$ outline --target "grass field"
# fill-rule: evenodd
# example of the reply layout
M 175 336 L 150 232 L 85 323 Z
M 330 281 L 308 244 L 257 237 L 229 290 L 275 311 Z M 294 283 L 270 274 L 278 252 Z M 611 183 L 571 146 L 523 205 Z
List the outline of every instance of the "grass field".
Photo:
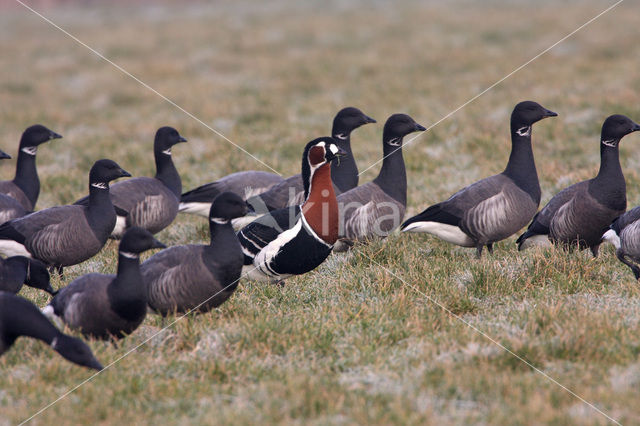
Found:
M 284 288 L 243 281 L 235 295 L 215 313 L 184 318 L 33 419 L 32 424 L 407 424 L 606 424 L 607 418 L 490 340 L 498 342 L 622 424 L 640 424 L 640 291 L 630 271 L 616 260 L 610 245 L 595 260 L 587 253 L 568 254 L 554 250 L 517 253 L 513 237 L 497 245 L 494 255 L 475 260 L 474 251 L 450 246 L 426 235 L 393 235 L 385 241 L 358 247 L 347 255 L 335 255 L 313 273 L 289 280 Z M 332 117 L 343 106 L 354 105 L 380 122 L 355 131 L 351 142 L 361 171 L 380 158 L 382 123 L 394 112 L 405 112 L 428 127 L 608 7 L 613 1 L 526 2 L 522 1 L 384 2 L 353 1 L 301 2 L 279 0 L 274 2 L 144 3 L 131 6 L 94 2 L 41 9 L 50 19 L 284 175 L 298 173 L 300 152 L 306 141 L 329 133 Z M 110 157 L 134 175 L 153 175 L 152 142 L 154 131 L 162 125 L 174 125 L 190 142 L 173 150 L 185 190 L 235 171 L 267 168 L 24 8 L 4 0 L 0 14 L 0 148 L 15 156 L 20 135 L 26 126 L 40 121 L 65 137 L 39 149 L 38 164 L 42 187 L 38 208 L 71 202 L 87 191 L 88 170 L 95 159 Z M 534 125 L 533 138 L 544 203 L 563 186 L 594 176 L 599 164 L 599 130 L 609 114 L 622 113 L 640 121 L 637 20 L 637 4 L 626 1 L 424 134 L 405 149 L 409 187 L 409 216 L 467 184 L 504 169 L 509 151 L 508 117 L 516 102 L 531 98 L 560 115 Z M 0 361 L 0 425 L 21 422 L 93 374 L 70 364 L 42 343 L 22 338 Z M 101 363 L 108 365 L 145 341 L 164 326 L 158 317 L 148 317 L 142 327 L 118 345 L 89 342 Z M 640 204 L 640 135 L 630 135 L 621 144 L 621 159 L 627 180 L 629 207 Z M 157 238 L 169 245 L 207 240 L 206 220 L 181 216 Z M 66 270 L 66 282 L 86 272 L 115 272 L 116 244 L 111 241 L 96 258 Z M 43 306 L 48 296 L 23 289 L 22 295 Z M 13 176 L 14 159 L 0 164 L 2 180 Z M 361 183 L 374 179 L 379 165 L 361 175 Z

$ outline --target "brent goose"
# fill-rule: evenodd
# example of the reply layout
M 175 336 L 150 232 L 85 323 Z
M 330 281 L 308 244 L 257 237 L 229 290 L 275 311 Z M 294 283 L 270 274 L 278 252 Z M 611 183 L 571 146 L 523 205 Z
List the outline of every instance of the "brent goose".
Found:
M 179 312 L 184 313 L 195 309 L 199 312 L 206 312 L 218 306 L 228 299 L 235 290 L 242 271 L 243 261 L 243 253 L 230 222 L 234 218 L 244 216 L 247 212 L 247 204 L 238 194 L 225 192 L 216 197 L 211 205 L 209 217 L 210 241 L 209 245 L 196 245 L 192 244 L 171 247 L 156 254 L 146 261 L 141 267 L 143 278 L 148 290 L 148 302 L 151 309 L 163 316 Z
M 0 194 L 5 194 L 17 200 L 21 205 L 25 211 L 29 212 L 34 210 L 39 194 L 40 188 L 40 184 L 36 168 L 36 154 L 39 145 L 54 139 L 62 138 L 62 136 L 50 130 L 44 126 L 38 124 L 28 127 L 23 133 L 20 141 L 15 178 L 12 181 L 0 181 Z
M 630 267 L 636 279 L 640 279 L 640 267 L 634 263 L 640 263 L 640 206 L 634 208 L 615 219 L 603 236 L 603 241 L 607 241 L 613 244 L 616 249 L 616 255 L 621 262 Z
M 339 216 L 338 206 L 331 178 L 331 162 L 344 154 L 331 137 L 322 137 L 309 142 L 305 148 L 302 160 L 302 176 L 304 184 L 305 202 L 301 205 L 275 210 L 252 222 L 238 232 L 238 236 L 244 255 L 243 273 L 255 280 L 275 282 L 281 281 L 290 276 L 303 274 L 316 268 L 328 257 L 338 236 Z
M 624 115 L 612 115 L 604 121 L 601 132 L 600 151 L 601 162 L 598 174 L 595 178 L 577 183 L 566 188 L 554 196 L 549 202 L 533 219 L 527 230 L 517 240 L 519 251 L 534 245 L 546 244 L 550 241 L 570 249 L 577 245 L 580 250 L 589 248 L 596 257 L 603 235 L 614 219 L 626 211 L 626 185 L 619 159 L 619 141 L 627 134 L 640 130 L 640 126 Z
M 113 238 L 120 238 L 127 227 L 138 226 L 156 234 L 171 224 L 177 215 L 182 188 L 181 179 L 173 163 L 171 150 L 173 145 L 188 141 L 172 127 L 162 127 L 156 131 L 153 148 L 156 166 L 156 174 L 154 178 L 144 177 L 138 177 L 114 184 L 110 189 L 111 199 L 119 216 L 112 234 Z M 90 197 L 84 197 L 74 204 L 87 205 Z M 123 211 L 128 213 L 125 217 Z
M 109 196 L 109 182 L 118 178 L 131 175 L 112 160 L 103 159 L 94 163 L 89 174 L 89 206 L 68 205 L 49 208 L 0 224 L 0 253 L 6 256 L 20 255 L 37 258 L 49 266 L 54 266 L 61 273 L 63 267 L 77 264 L 97 254 L 106 242 L 116 222 L 116 214 Z
M 139 254 L 154 248 L 165 248 L 166 246 L 154 238 L 152 234 L 140 227 L 131 227 L 126 231 L 119 245 L 119 251 L 117 275 L 92 273 L 79 277 L 61 290 L 43 310 L 44 314 L 50 317 L 54 315 L 72 328 L 80 330 L 85 336 L 101 339 L 118 339 L 133 332 L 144 320 L 147 310 L 147 289 L 144 284 L 140 270 Z
M 413 132 L 427 130 L 407 114 L 394 114 L 387 119 L 383 132 L 383 163 L 379 174 L 373 181 L 339 195 L 337 199 L 341 210 L 339 240 L 334 249 L 339 252 L 347 250 L 357 240 L 379 237 L 384 238 L 400 224 L 405 214 L 407 195 L 407 186 L 405 166 L 402 151 L 403 138 Z
M 532 101 L 524 101 L 516 105 L 511 115 L 511 129 L 512 149 L 506 168 L 502 173 L 483 179 L 458 191 L 447 200 L 429 207 L 421 213 L 405 221 L 400 228 L 404 232 L 422 232 L 431 234 L 445 241 L 464 247 L 476 247 L 478 259 L 485 245 L 492 252 L 493 243 L 505 239 L 519 230 L 534 216 L 539 205 L 541 194 L 531 143 L 532 125 L 545 118 L 557 116 L 557 114 Z
M 18 337 L 25 336 L 41 340 L 50 346 L 67 360 L 79 365 L 98 370 L 103 368 L 94 356 L 89 347 L 80 339 L 63 334 L 53 325 L 47 319 L 38 309 L 35 305 L 21 297 L 5 292 L 0 292 L 0 356 L 9 349 Z
M 16 294 L 19 292 L 23 284 L 34 288 L 43 290 L 52 295 L 56 294 L 50 283 L 50 277 L 46 266 L 40 261 L 22 256 L 15 256 L 5 259 L 0 259 L 0 291 L 4 291 Z
M 345 152 L 345 156 L 338 161 L 331 163 L 332 178 L 336 195 L 347 191 L 358 186 L 358 169 L 351 150 L 350 137 L 352 131 L 365 124 L 377 122 L 358 109 L 353 107 L 347 107 L 339 111 L 333 121 L 332 135 L 338 148 Z M 275 185 L 269 190 L 259 195 L 249 198 L 247 201 L 255 211 L 260 213 L 301 204 L 305 199 L 303 180 L 302 175 L 296 174 Z
M 0 223 L 5 222 L 14 218 L 23 216 L 27 214 L 27 210 L 21 205 L 19 201 L 12 197 L 8 195 L 4 194 L 0 194 Z M 0 151 L 0 159 L 11 159 L 10 155 L 1 150 Z

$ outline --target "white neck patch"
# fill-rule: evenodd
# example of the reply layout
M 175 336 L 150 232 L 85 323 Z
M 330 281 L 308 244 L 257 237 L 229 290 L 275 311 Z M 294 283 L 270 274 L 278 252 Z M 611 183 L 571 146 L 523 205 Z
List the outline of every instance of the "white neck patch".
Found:
M 163 154 L 170 156 L 172 155 L 171 148 L 169 148 L 167 149 L 162 151 Z
M 229 221 L 225 219 L 219 218 L 217 218 L 213 217 L 215 218 L 210 218 L 210 221 L 217 224 L 221 224 L 221 225 L 229 223 Z
M 393 146 L 401 146 L 401 144 L 402 138 L 400 137 L 395 137 L 397 138 L 393 138 L 386 142 L 390 145 Z
M 58 337 L 54 337 L 50 345 L 52 349 L 57 350 L 58 341 Z
M 530 136 L 532 127 L 530 126 L 525 126 L 516 130 L 516 133 L 520 136 Z
M 30 147 L 25 147 L 21 148 L 21 151 L 29 155 L 34 156 L 36 155 L 38 148 L 37 146 L 28 146 Z
M 96 183 L 91 183 L 91 186 L 96 188 L 105 190 L 108 188 L 107 183 L 101 182 L 94 182 Z
M 607 146 L 616 148 L 619 140 L 614 139 L 610 139 L 608 140 L 602 140 L 601 143 Z
M 132 259 L 138 259 L 139 257 L 139 255 L 134 253 L 122 251 L 119 251 L 119 254 L 127 258 Z
M 334 138 L 342 140 L 346 140 L 348 136 L 343 133 L 338 133 L 340 134 L 337 134 L 333 136 Z

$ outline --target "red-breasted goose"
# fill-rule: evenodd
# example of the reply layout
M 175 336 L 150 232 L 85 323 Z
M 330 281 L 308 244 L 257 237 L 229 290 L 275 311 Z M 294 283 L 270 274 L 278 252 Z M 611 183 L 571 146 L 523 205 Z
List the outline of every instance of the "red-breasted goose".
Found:
M 407 114 L 394 114 L 386 121 L 383 132 L 383 150 L 384 160 L 379 174 L 373 181 L 339 195 L 337 199 L 340 207 L 340 240 L 335 246 L 334 251 L 345 251 L 357 240 L 364 240 L 372 238 L 384 238 L 400 225 L 405 213 L 407 198 L 407 186 L 406 173 L 402 150 L 403 137 L 413 132 L 427 130 Z
M 5 259 L 0 259 L 0 291 L 4 291 L 16 294 L 19 292 L 23 284 L 34 288 L 43 290 L 52 295 L 56 294 L 50 283 L 50 276 L 46 266 L 40 261 L 22 256 L 15 256 Z
M 352 107 L 346 107 L 339 111 L 333 120 L 332 134 L 336 146 L 346 153 L 339 161 L 331 163 L 332 180 L 334 184 L 334 190 L 338 195 L 358 186 L 358 169 L 351 150 L 350 137 L 352 131 L 368 123 L 377 123 L 374 119 L 366 115 L 359 109 Z M 269 190 L 257 196 L 249 198 L 248 202 L 256 212 L 260 213 L 301 204 L 305 199 L 303 179 L 301 174 L 296 174 L 275 185 Z
M 17 200 L 26 212 L 30 212 L 34 210 L 39 195 L 40 187 L 40 183 L 36 168 L 36 157 L 38 146 L 51 140 L 63 137 L 57 133 L 50 130 L 44 126 L 38 124 L 28 127 L 23 133 L 20 142 L 15 176 L 12 181 L 0 181 L 0 194 L 5 194 Z
M 475 247 L 479 258 L 485 245 L 491 253 L 494 242 L 503 240 L 520 230 L 535 215 L 540 201 L 541 193 L 531 142 L 532 125 L 545 118 L 558 115 L 533 101 L 525 101 L 517 104 L 512 112 L 510 125 L 511 129 L 512 149 L 506 168 L 502 173 L 483 179 L 462 189 L 443 202 L 431 206 L 419 214 L 405 221 L 400 228 L 404 232 L 422 232 L 431 234 L 445 241 L 464 247 Z
M 78 278 L 62 289 L 43 310 L 44 315 L 50 316 L 54 315 L 72 328 L 80 330 L 85 336 L 101 339 L 118 339 L 132 333 L 143 321 L 147 312 L 147 290 L 140 271 L 139 255 L 145 251 L 166 246 L 154 238 L 152 234 L 142 228 L 132 227 L 125 232 L 119 245 L 119 250 L 117 275 L 91 273 Z
M 37 258 L 49 266 L 54 266 L 61 272 L 63 266 L 75 265 L 90 258 L 99 252 L 106 242 L 115 225 L 116 214 L 109 195 L 109 182 L 130 175 L 112 160 L 103 159 L 94 163 L 89 174 L 89 206 L 69 205 L 49 208 L 0 224 L 0 254 L 7 256 L 20 255 Z
M 98 370 L 103 368 L 90 349 L 82 340 L 62 333 L 53 325 L 46 318 L 35 305 L 23 298 L 6 292 L 0 292 L 0 356 L 11 347 L 17 338 L 22 336 L 31 337 L 43 341 L 67 360 L 78 365 Z
M 171 247 L 156 254 L 142 264 L 143 279 L 148 289 L 148 304 L 152 310 L 164 316 L 168 314 L 189 312 L 194 309 L 198 312 L 206 312 L 220 305 L 228 299 L 237 287 L 243 264 L 243 254 L 231 224 L 232 219 L 243 216 L 247 213 L 247 204 L 238 194 L 225 192 L 216 197 L 211 206 L 209 215 L 210 241 L 209 245 L 197 245 L 193 244 Z
M 180 176 L 176 169 L 172 160 L 172 147 L 176 144 L 188 141 L 172 127 L 162 127 L 156 131 L 153 148 L 156 166 L 156 174 L 154 178 L 146 177 L 137 177 L 113 184 L 110 190 L 111 198 L 118 214 L 116 225 L 112 233 L 112 237 L 120 238 L 128 227 L 139 226 L 155 234 L 159 232 L 171 224 L 177 215 L 182 186 Z M 89 198 L 85 196 L 74 204 L 87 205 Z M 124 212 L 128 213 L 125 217 Z
M 302 174 L 304 185 L 305 201 L 301 205 L 275 210 L 259 218 L 239 231 L 238 236 L 244 255 L 244 264 L 243 273 L 256 280 L 275 282 L 283 280 L 290 276 L 303 274 L 316 268 L 328 257 L 338 236 L 339 212 L 333 184 L 331 178 L 331 162 L 344 154 L 331 137 L 322 137 L 309 142 L 305 148 L 302 160 Z
M 533 219 L 527 230 L 517 240 L 519 251 L 534 245 L 547 244 L 551 241 L 566 248 L 590 249 L 596 257 L 603 235 L 614 219 L 626 211 L 626 185 L 619 159 L 619 144 L 624 135 L 640 130 L 640 126 L 624 115 L 612 115 L 604 121 L 601 132 L 600 149 L 601 162 L 599 172 L 595 178 L 572 185 L 555 195 L 549 202 Z

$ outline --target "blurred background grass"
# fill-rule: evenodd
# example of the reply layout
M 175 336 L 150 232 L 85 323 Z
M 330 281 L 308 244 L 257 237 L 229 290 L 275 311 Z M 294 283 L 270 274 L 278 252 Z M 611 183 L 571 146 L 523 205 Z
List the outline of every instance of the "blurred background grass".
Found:
M 495 255 L 476 261 L 471 251 L 453 247 L 426 236 L 393 236 L 384 242 L 361 247 L 346 256 L 333 256 L 313 274 L 289 280 L 285 289 L 244 282 L 230 301 L 214 313 L 185 319 L 38 417 L 34 423 L 261 423 L 336 424 L 367 423 L 606 423 L 605 418 L 468 328 L 371 261 L 370 257 L 624 423 L 640 423 L 637 397 L 640 386 L 639 293 L 631 272 L 617 263 L 609 247 L 594 261 L 585 253 L 569 255 L 554 251 L 517 253 L 512 238 L 498 245 Z M 300 152 L 306 141 L 329 133 L 333 116 L 343 106 L 354 105 L 380 122 L 357 130 L 351 138 L 360 170 L 380 159 L 382 124 L 391 113 L 405 112 L 427 127 L 612 4 L 604 1 L 526 2 L 522 1 L 382 2 L 354 1 L 302 2 L 280 0 L 267 2 L 30 2 L 47 17 L 286 176 L 299 172 Z M 42 187 L 38 208 L 71 202 L 87 192 L 88 169 L 97 158 L 112 157 L 135 176 L 155 173 L 151 150 L 154 131 L 165 124 L 176 127 L 190 142 L 175 148 L 173 157 L 186 190 L 238 170 L 267 169 L 15 2 L 0 1 L 0 148 L 15 156 L 21 132 L 30 124 L 41 122 L 65 137 L 40 148 L 38 166 Z M 409 216 L 475 180 L 503 170 L 510 149 L 508 121 L 515 103 L 530 98 L 561 115 L 535 125 L 533 139 L 544 202 L 564 186 L 595 175 L 599 162 L 599 130 L 605 117 L 618 112 L 640 120 L 636 5 L 625 2 L 419 138 L 404 150 L 409 174 Z M 38 342 L 22 340 L 0 360 L 0 424 L 23 420 L 90 374 L 72 366 Z M 629 136 L 621 144 L 622 167 L 627 178 L 629 207 L 640 203 L 638 135 Z M 182 216 L 158 237 L 167 244 L 207 241 L 206 221 Z M 99 341 L 91 344 L 101 362 L 107 364 L 161 328 L 154 316 L 117 347 Z M 111 241 L 98 257 L 65 271 L 67 281 L 87 272 L 114 272 L 116 245 Z M 0 164 L 0 178 L 12 178 L 15 159 Z M 43 306 L 48 298 L 26 290 L 22 294 Z M 361 175 L 361 183 L 375 178 L 378 166 Z

